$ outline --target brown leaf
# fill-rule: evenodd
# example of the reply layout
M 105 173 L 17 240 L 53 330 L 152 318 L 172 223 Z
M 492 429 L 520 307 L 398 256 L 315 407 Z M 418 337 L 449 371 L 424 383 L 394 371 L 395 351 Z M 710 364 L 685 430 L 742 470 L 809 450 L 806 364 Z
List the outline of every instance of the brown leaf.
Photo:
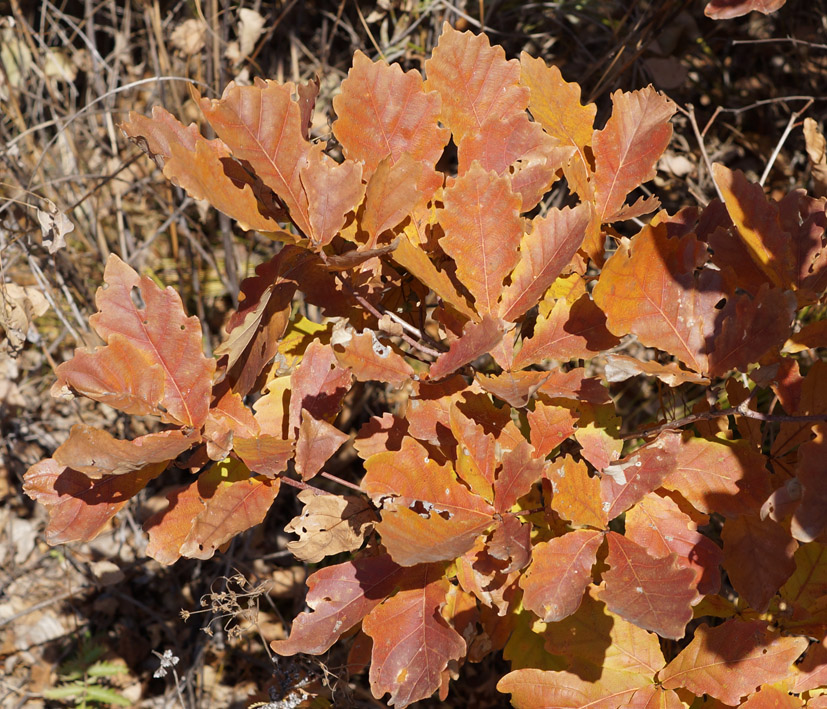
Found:
M 733 19 L 747 14 L 752 11 L 757 11 L 765 14 L 769 14 L 778 10 L 786 3 L 786 0 L 710 0 L 705 8 L 705 14 L 709 17 L 715 20 Z
M 291 520 L 285 528 L 285 532 L 293 533 L 299 535 L 299 540 L 288 542 L 287 549 L 300 560 L 310 563 L 317 563 L 327 556 L 358 549 L 361 545 L 377 519 L 369 504 L 362 497 L 317 494 L 312 490 L 301 490 L 297 496 L 304 506 L 302 513 Z
M 253 472 L 272 478 L 276 478 L 287 469 L 287 464 L 294 454 L 293 440 L 285 440 L 269 434 L 264 434 L 248 438 L 235 435 L 233 442 L 233 451 L 246 465 Z
M 611 383 L 623 381 L 638 375 L 653 376 L 671 387 L 676 387 L 686 383 L 708 384 L 709 380 L 701 375 L 682 369 L 674 361 L 663 364 L 653 360 L 643 361 L 625 355 L 615 354 L 608 354 L 606 358 L 605 375 L 606 381 Z
M 431 379 L 442 379 L 478 357 L 488 353 L 503 337 L 501 322 L 486 315 L 480 323 L 470 322 L 464 328 L 463 335 L 452 343 L 448 351 L 438 357 L 436 361 L 432 364 L 429 372 Z
M 315 339 L 306 349 L 300 365 L 294 370 L 291 379 L 291 392 L 289 410 L 289 431 L 292 437 L 297 434 L 301 417 L 301 412 L 304 408 L 316 419 L 331 418 L 337 414 L 343 398 L 350 388 L 351 382 L 351 372 L 339 365 L 332 346 L 323 344 Z
M 348 160 L 338 164 L 324 154 L 315 151 L 308 154 L 308 161 L 300 170 L 301 182 L 307 196 L 309 217 L 311 229 L 310 235 L 315 244 L 323 246 L 329 244 L 333 238 L 344 226 L 347 214 L 358 207 L 365 192 L 365 187 L 361 180 L 362 170 L 361 164 Z
M 406 361 L 390 344 L 382 344 L 373 330 L 367 330 L 355 335 L 343 346 L 334 347 L 336 358 L 341 366 L 349 368 L 357 381 L 377 381 L 386 382 L 395 387 L 400 387 L 414 374 L 414 370 Z
M 827 196 L 827 142 L 816 121 L 809 117 L 805 117 L 803 124 L 803 131 L 805 139 L 806 151 L 810 165 L 814 185 L 813 196 L 818 197 Z
M 503 455 L 502 467 L 494 483 L 495 510 L 499 513 L 507 512 L 517 501 L 521 497 L 529 492 L 532 487 L 542 476 L 545 463 L 544 459 L 533 457 L 533 448 L 527 441 L 523 441 L 519 446 Z

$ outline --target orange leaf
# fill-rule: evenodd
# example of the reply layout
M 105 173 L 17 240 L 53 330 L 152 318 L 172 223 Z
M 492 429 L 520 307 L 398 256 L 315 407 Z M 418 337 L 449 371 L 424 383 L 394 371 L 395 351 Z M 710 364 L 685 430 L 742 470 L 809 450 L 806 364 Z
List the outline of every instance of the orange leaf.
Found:
M 585 148 L 592 143 L 593 125 L 597 110 L 595 104 L 590 103 L 584 106 L 580 104 L 581 88 L 576 82 L 565 82 L 557 65 L 547 66 L 542 58 L 534 58 L 523 52 L 520 57 L 521 67 L 521 82 L 530 89 L 529 109 L 534 118 L 543 125 L 544 130 L 562 145 L 574 148 L 576 152 L 564 171 L 570 186 L 584 201 L 591 199 L 591 190 L 588 179 L 592 169 Z
M 289 431 L 291 436 L 296 435 L 300 425 L 301 411 L 305 408 L 315 419 L 332 418 L 338 412 L 342 399 L 350 388 L 352 376 L 349 370 L 340 366 L 335 353 L 330 345 L 325 345 L 315 339 L 306 349 L 301 362 L 291 375 L 291 392 L 289 410 Z
M 459 145 L 468 134 L 478 134 L 484 124 L 495 125 L 495 120 L 506 120 L 512 115 L 524 111 L 528 104 L 528 90 L 519 84 L 520 67 L 515 60 L 507 61 L 502 46 L 491 47 L 487 35 L 456 31 L 446 21 L 437 46 L 423 66 L 427 76 L 426 89 L 437 91 L 442 98 L 440 120 L 451 130 L 455 144 Z
M 245 464 L 252 471 L 271 478 L 275 478 L 285 471 L 288 463 L 294 454 L 293 441 L 284 439 L 268 434 L 249 437 L 235 436 L 233 442 L 233 451 Z
M 781 8 L 786 2 L 786 0 L 711 0 L 707 4 L 704 11 L 707 16 L 715 20 L 733 19 L 747 14 L 752 11 L 757 11 L 765 14 L 769 14 Z
M 667 489 L 677 490 L 699 511 L 709 514 L 716 512 L 731 517 L 759 510 L 771 491 L 765 457 L 754 451 L 746 440 L 734 441 L 711 440 L 695 437 L 682 442 L 671 470 L 662 485 Z
M 198 479 L 188 485 L 176 487 L 166 493 L 167 507 L 159 511 L 144 522 L 143 529 L 150 536 L 145 554 L 164 565 L 171 565 L 181 558 L 180 549 L 190 533 L 194 520 L 204 509 L 204 504 L 199 492 Z
M 349 439 L 348 435 L 340 431 L 326 421 L 315 419 L 309 411 L 302 410 L 302 421 L 298 435 L 295 460 L 296 471 L 300 476 L 302 480 L 308 480 L 320 472 L 327 460 Z
M 584 294 L 572 304 L 564 299 L 557 300 L 547 317 L 538 317 L 532 337 L 523 341 L 522 347 L 515 357 L 513 365 L 515 369 L 521 369 L 548 359 L 567 360 L 578 358 L 591 359 L 597 352 L 614 347 L 620 340 L 606 329 L 606 317 L 602 310 L 598 308 L 588 295 Z
M 712 540 L 697 531 L 698 525 L 670 498 L 651 493 L 625 514 L 625 536 L 648 551 L 655 558 L 667 557 L 674 552 L 677 556 L 676 560 L 679 565 L 693 570 L 695 574 L 695 584 L 702 595 L 718 593 L 721 581 L 719 567 L 723 559 L 723 552 Z
M 121 475 L 108 475 L 94 481 L 82 473 L 62 466 L 51 458 L 41 461 L 28 469 L 24 476 L 23 490 L 31 498 L 44 505 L 49 510 L 49 523 L 45 531 L 46 542 L 51 545 L 82 541 L 89 541 L 97 536 L 111 519 L 125 506 L 128 500 L 144 488 L 148 482 L 162 473 L 167 467 L 167 461 L 150 464 L 141 469 Z
M 503 455 L 502 467 L 494 483 L 495 510 L 499 513 L 507 512 L 517 501 L 521 497 L 528 493 L 532 487 L 542 476 L 545 463 L 544 459 L 539 459 L 533 456 L 533 448 L 527 441 L 523 441 L 520 445 Z
M 387 412 L 380 417 L 374 416 L 361 427 L 353 443 L 354 447 L 361 458 L 365 460 L 375 453 L 386 451 L 400 450 L 402 441 L 407 432 L 408 424 L 406 420 L 394 416 Z
M 559 621 L 574 613 L 580 605 L 585 588 L 591 583 L 591 570 L 603 538 L 602 532 L 589 530 L 577 530 L 533 546 L 531 567 L 520 577 L 519 586 L 524 589 L 523 605 L 547 623 Z
M 530 537 L 532 529 L 532 524 L 524 524 L 517 515 L 507 514 L 502 517 L 502 521 L 497 525 L 487 545 L 488 554 L 495 559 L 510 562 L 504 571 L 505 575 L 523 568 L 531 561 L 532 553 Z
M 338 164 L 322 153 L 315 151 L 308 154 L 308 161 L 300 170 L 301 182 L 307 196 L 311 238 L 318 245 L 327 245 L 345 224 L 346 215 L 358 207 L 365 192 L 365 187 L 361 180 L 362 170 L 361 164 L 348 160 Z
M 686 568 L 681 568 L 675 563 L 676 555 L 655 559 L 642 547 L 614 532 L 607 533 L 609 551 L 606 561 L 610 569 L 602 574 L 606 587 L 599 595 L 611 611 L 640 627 L 655 632 L 663 638 L 682 639 L 687 624 L 692 618 L 692 605 L 698 601 L 698 595 L 694 585 L 694 572 Z
M 542 384 L 539 391 L 552 399 L 559 398 L 588 402 L 595 405 L 602 405 L 611 401 L 605 388 L 597 377 L 585 377 L 585 370 L 581 367 L 564 372 L 560 370 L 551 370 L 550 375 Z
M 793 557 L 798 544 L 781 525 L 769 519 L 761 520 L 757 513 L 726 520 L 721 535 L 723 543 L 724 563 L 731 584 L 741 597 L 755 610 L 761 613 L 768 609 L 770 601 L 795 570 Z M 772 558 L 774 563 L 768 565 L 765 560 Z
M 639 449 L 633 454 L 603 469 L 601 481 L 601 490 L 602 498 L 607 507 L 607 513 L 610 520 L 615 518 L 641 500 L 649 493 L 658 488 L 674 468 L 675 460 L 682 442 L 681 433 L 663 432 L 655 441 Z
M 152 108 L 152 118 L 131 111 L 128 115 L 128 120 L 119 126 L 124 133 L 128 137 L 152 157 L 162 170 L 165 161 L 172 157 L 172 145 L 178 145 L 190 151 L 194 151 L 196 145 L 202 137 L 196 124 L 192 123 L 186 127 L 167 111 L 158 105 Z
M 759 685 L 772 683 L 793 675 L 792 664 L 808 645 L 807 638 L 783 637 L 769 628 L 767 622 L 733 619 L 713 628 L 703 624 L 696 629 L 693 641 L 658 675 L 662 685 L 668 689 L 685 688 L 697 695 L 708 694 L 731 706 L 739 706 L 742 697 L 752 693 Z
M 545 458 L 555 448 L 575 432 L 577 417 L 570 408 L 546 403 L 543 397 L 536 400 L 534 411 L 527 412 L 527 418 L 529 425 L 531 443 L 535 450 L 534 455 L 540 458 Z
M 387 554 L 362 558 L 318 570 L 308 577 L 306 605 L 312 610 L 298 615 L 293 622 L 290 635 L 286 640 L 271 641 L 271 648 L 280 655 L 287 656 L 299 653 L 318 655 L 325 652 L 345 633 L 356 625 L 388 595 L 393 592 L 405 570 L 394 563 Z
M 646 681 L 642 678 L 615 670 L 602 672 L 599 680 L 585 679 L 571 672 L 563 671 L 545 671 L 537 669 L 526 668 L 511 672 L 502 677 L 497 684 L 498 691 L 511 694 L 511 705 L 517 709 L 617 709 L 617 707 L 626 706 L 633 695 Z
M 440 221 L 445 234 L 439 242 L 443 249 L 457 263 L 457 276 L 475 298 L 475 309 L 481 314 L 497 315 L 499 308 L 498 302 L 503 290 L 503 281 L 519 262 L 518 247 L 524 231 L 519 214 L 521 198 L 512 192 L 508 178 L 499 176 L 476 163 L 466 173 L 451 182 L 444 192 L 444 208 L 441 212 Z M 559 274 L 555 272 L 548 284 Z
M 454 403 L 450 408 L 449 417 L 451 431 L 457 442 L 456 471 L 459 477 L 467 484 L 471 491 L 490 502 L 494 499 L 493 485 L 498 461 L 496 440 L 492 434 L 486 434 L 482 426 L 463 414 Z
M 760 688 L 758 692 L 752 695 L 744 702 L 740 705 L 742 709 L 796 709 L 804 706 L 804 701 L 799 697 L 791 696 L 787 691 L 779 689 L 770 685 L 765 685 Z
M 500 322 L 486 315 L 480 323 L 470 322 L 465 326 L 462 336 L 451 344 L 449 350 L 441 355 L 437 359 L 431 366 L 429 372 L 431 379 L 442 379 L 480 356 L 489 352 L 502 338 L 503 334 Z
M 591 208 L 588 203 L 582 203 L 572 209 L 568 208 L 561 210 L 553 208 L 544 216 L 533 219 L 531 231 L 521 236 L 519 261 L 511 275 L 511 284 L 505 289 L 500 310 L 501 318 L 514 322 L 538 302 L 564 269 L 569 264 L 582 243 L 586 228 L 591 218 Z
M 448 465 L 440 465 L 430 459 L 426 449 L 410 437 L 405 437 L 400 451 L 390 451 L 373 455 L 365 462 L 366 474 L 360 487 L 378 504 L 382 504 L 382 520 L 376 527 L 394 561 L 404 566 L 456 558 L 472 547 L 476 537 L 493 524 L 493 507 L 459 483 Z
M 400 387 L 415 373 L 403 357 L 394 350 L 390 344 L 384 345 L 380 342 L 375 332 L 369 329 L 363 332 L 352 336 L 349 342 L 335 348 L 335 355 L 337 360 L 342 367 L 350 368 L 353 375 L 358 381 L 377 381 L 386 382 L 395 387 Z
M 647 226 L 629 241 L 623 241 L 604 267 L 594 291 L 594 300 L 607 316 L 607 328 L 618 337 L 632 333 L 646 346 L 656 347 L 675 356 L 694 371 L 705 373 L 708 369 L 708 354 L 720 314 L 715 305 L 726 296 L 720 272 L 704 268 L 698 278 L 694 270 L 706 262 L 706 247 L 692 234 L 679 238 L 667 238 L 667 224 L 662 223 L 655 226 Z
M 623 381 L 635 376 L 642 375 L 655 377 L 671 387 L 676 387 L 688 382 L 702 384 L 709 384 L 709 380 L 701 375 L 682 369 L 674 361 L 663 364 L 653 360 L 643 361 L 628 356 L 616 354 L 606 355 L 605 377 L 606 381 L 611 383 Z
M 106 475 L 121 475 L 138 471 L 152 464 L 171 461 L 199 441 L 200 435 L 196 432 L 186 433 L 180 430 L 171 430 L 145 435 L 132 440 L 120 440 L 113 437 L 106 430 L 98 429 L 82 424 L 72 426 L 69 437 L 55 452 L 53 457 L 59 465 L 81 472 L 93 479 L 98 479 Z
M 341 144 L 346 157 L 364 163 L 363 176 L 368 181 L 381 161 L 388 155 L 394 163 L 404 155 L 430 166 L 435 165 L 448 141 L 448 132 L 439 126 L 440 96 L 430 90 L 427 94 L 420 73 L 414 70 L 403 73 L 398 64 L 389 66 L 384 61 L 374 63 L 359 50 L 354 55 L 353 65 L 333 102 L 337 117 L 331 129 Z
M 207 417 L 215 361 L 202 355 L 201 328 L 196 317 L 186 318 L 179 295 L 172 288 L 160 289 L 148 276 L 141 277 L 113 253 L 108 259 L 104 275 L 106 285 L 98 289 L 96 295 L 97 313 L 90 317 L 90 324 L 108 344 L 91 352 L 83 348 L 76 350 L 75 358 L 60 365 L 56 371 L 57 379 L 52 389 L 53 395 L 68 386 L 84 395 L 132 414 L 156 414 L 163 422 L 199 428 Z M 145 308 L 138 308 L 132 300 L 132 290 L 139 291 Z
M 586 465 L 583 461 L 575 461 L 570 455 L 555 460 L 545 474 L 552 486 L 553 495 L 550 503 L 553 510 L 576 526 L 590 526 L 603 529 L 608 525 L 609 518 L 600 498 L 600 479 L 596 477 L 589 477 Z
M 301 182 L 302 169 L 307 165 L 313 148 L 304 137 L 300 104 L 292 99 L 293 85 L 267 81 L 251 86 L 238 86 L 231 82 L 218 100 L 202 98 L 200 104 L 202 111 L 218 135 L 230 149 L 237 160 L 250 166 L 259 178 L 278 195 L 289 211 L 291 217 L 304 234 L 312 233 L 308 209 L 308 200 Z
M 593 177 L 596 203 L 596 210 L 600 223 L 615 221 L 622 208 L 627 194 L 655 176 L 655 168 L 658 160 L 670 141 L 672 130 L 669 120 L 675 112 L 675 104 L 649 86 L 641 90 L 625 93 L 619 90 L 612 94 L 613 111 L 604 128 L 593 135 L 595 168 Z
M 407 587 L 372 610 L 363 621 L 363 631 L 374 640 L 370 673 L 371 691 L 379 699 L 387 692 L 391 694 L 390 705 L 402 707 L 428 697 L 448 681 L 446 670 L 449 661 L 463 658 L 466 652 L 466 642 L 441 616 L 439 609 L 445 603 L 450 584 L 443 576 L 442 565 L 417 566 L 406 574 Z
M 583 403 L 578 407 L 580 414 L 580 419 L 574 434 L 576 440 L 581 446 L 581 456 L 594 466 L 597 471 L 601 472 L 616 461 L 622 452 L 623 442 L 619 434 L 620 424 L 620 418 L 616 415 L 614 405 L 602 405 L 596 406 Z

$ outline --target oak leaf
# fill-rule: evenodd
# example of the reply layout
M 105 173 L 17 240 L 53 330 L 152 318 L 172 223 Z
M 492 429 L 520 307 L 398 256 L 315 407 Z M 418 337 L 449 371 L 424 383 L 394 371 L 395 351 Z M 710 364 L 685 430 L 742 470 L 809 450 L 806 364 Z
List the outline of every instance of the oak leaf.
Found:
M 302 411 L 302 421 L 298 434 L 296 445 L 295 461 L 296 471 L 303 480 L 308 480 L 318 474 L 328 459 L 349 439 L 348 435 L 340 431 L 336 427 L 324 420 L 315 419 L 306 409 Z
M 462 336 L 451 344 L 448 351 L 439 356 L 431 366 L 429 372 L 431 379 L 442 379 L 468 363 L 487 353 L 502 340 L 503 335 L 501 322 L 486 315 L 480 323 L 470 322 L 465 326 Z
M 706 623 L 699 626 L 691 643 L 660 672 L 659 679 L 666 689 L 685 688 L 698 695 L 708 694 L 731 706 L 740 706 L 741 698 L 752 693 L 763 683 L 772 683 L 793 675 L 792 664 L 808 645 L 807 638 L 783 637 L 771 629 L 765 621 L 747 621 L 733 619 L 711 629 Z
M 389 344 L 382 344 L 373 330 L 366 330 L 361 333 L 353 335 L 349 342 L 343 345 L 334 347 L 336 358 L 341 366 L 349 368 L 357 381 L 379 381 L 386 382 L 395 387 L 399 387 L 414 374 L 413 369 L 397 351 Z
M 536 457 L 544 458 L 566 439 L 573 435 L 576 428 L 577 416 L 572 408 L 553 404 L 544 396 L 536 400 L 534 410 L 526 413 L 530 431 L 530 439 Z
M 575 461 L 572 457 L 567 455 L 552 462 L 544 474 L 551 484 L 553 496 L 550 503 L 551 507 L 559 516 L 577 526 L 589 526 L 604 530 L 610 520 L 607 513 L 608 507 L 601 502 L 600 478 L 589 476 L 586 464 L 582 461 Z
M 532 487 L 542 476 L 545 464 L 544 460 L 533 455 L 533 447 L 525 440 L 519 445 L 502 456 L 502 467 L 494 482 L 494 496 L 496 512 L 501 513 L 509 511 L 519 498 L 527 494 Z
M 334 417 L 338 412 L 341 402 L 351 385 L 352 376 L 349 370 L 340 366 L 332 346 L 322 344 L 319 340 L 314 340 L 306 349 L 301 362 L 291 375 L 291 389 L 289 409 L 289 434 L 295 436 L 300 425 L 302 410 L 307 410 L 315 419 L 325 419 Z
M 786 0 L 711 0 L 707 4 L 704 11 L 707 16 L 715 20 L 733 19 L 747 14 L 752 11 L 757 11 L 766 15 L 776 11 L 782 7 L 786 2 Z
M 308 215 L 311 231 L 309 235 L 314 243 L 321 246 L 328 245 L 344 225 L 347 215 L 358 207 L 365 193 L 365 186 L 362 181 L 362 164 L 347 159 L 340 165 L 322 153 L 314 151 L 309 153 L 307 162 L 300 170 L 301 182 L 308 200 Z
M 326 494 L 318 494 L 312 490 L 301 490 L 297 497 L 304 506 L 302 513 L 289 522 L 284 529 L 299 536 L 298 540 L 288 542 L 287 547 L 292 554 L 303 561 L 310 563 L 317 563 L 325 557 L 342 552 L 356 550 L 361 546 L 367 533 L 372 529 L 376 516 L 364 498 Z

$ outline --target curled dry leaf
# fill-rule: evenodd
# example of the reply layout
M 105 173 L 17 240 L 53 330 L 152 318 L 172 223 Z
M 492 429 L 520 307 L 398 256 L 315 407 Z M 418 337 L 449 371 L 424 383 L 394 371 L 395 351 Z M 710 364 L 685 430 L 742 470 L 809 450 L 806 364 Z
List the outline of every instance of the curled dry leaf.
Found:
M 285 532 L 296 533 L 300 540 L 288 542 L 288 550 L 298 558 L 309 563 L 317 563 L 325 557 L 346 551 L 352 551 L 359 548 L 377 520 L 376 515 L 366 500 L 360 497 L 319 494 L 312 490 L 304 490 L 298 493 L 298 498 L 304 505 L 303 513 L 293 519 L 285 528 Z

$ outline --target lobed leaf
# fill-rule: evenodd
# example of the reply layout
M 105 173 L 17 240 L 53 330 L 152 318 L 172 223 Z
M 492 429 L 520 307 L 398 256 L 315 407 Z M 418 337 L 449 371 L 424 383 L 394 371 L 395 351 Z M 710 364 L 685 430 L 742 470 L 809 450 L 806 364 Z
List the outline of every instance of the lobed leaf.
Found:
M 461 367 L 486 354 L 497 344 L 501 341 L 503 336 L 501 323 L 497 320 L 486 315 L 480 323 L 470 322 L 465 326 L 462 336 L 451 344 L 448 351 L 439 356 L 435 362 L 431 365 L 429 373 L 432 379 L 441 379 L 451 374 Z
M 576 526 L 589 526 L 605 530 L 609 521 L 607 506 L 601 502 L 600 487 L 601 482 L 599 477 L 590 477 L 586 465 L 583 461 L 575 461 L 571 456 L 567 455 L 556 460 L 550 465 L 545 474 L 551 485 L 553 494 L 549 505 L 561 517 Z
M 362 165 L 347 159 L 340 165 L 319 151 L 311 151 L 308 156 L 308 162 L 300 169 L 300 177 L 308 202 L 308 218 L 311 230 L 309 234 L 314 243 L 321 246 L 328 245 L 344 225 L 347 215 L 358 207 L 365 193 L 365 186 L 362 181 Z
M 414 370 L 405 360 L 390 344 L 382 344 L 373 330 L 366 330 L 361 333 L 353 335 L 348 342 L 334 349 L 337 362 L 343 367 L 349 368 L 357 381 L 377 381 L 386 382 L 395 387 L 400 387 L 414 374 Z
M 329 458 L 349 439 L 348 435 L 340 431 L 336 427 L 324 420 L 315 419 L 305 408 L 302 412 L 302 421 L 298 434 L 295 457 L 295 467 L 302 480 L 308 480 L 318 474 Z
M 545 465 L 545 461 L 534 456 L 533 447 L 527 441 L 523 441 L 514 449 L 505 453 L 502 458 L 502 467 L 493 485 L 496 512 L 501 513 L 507 512 L 516 504 L 518 499 L 528 493 L 534 484 L 541 478 Z

